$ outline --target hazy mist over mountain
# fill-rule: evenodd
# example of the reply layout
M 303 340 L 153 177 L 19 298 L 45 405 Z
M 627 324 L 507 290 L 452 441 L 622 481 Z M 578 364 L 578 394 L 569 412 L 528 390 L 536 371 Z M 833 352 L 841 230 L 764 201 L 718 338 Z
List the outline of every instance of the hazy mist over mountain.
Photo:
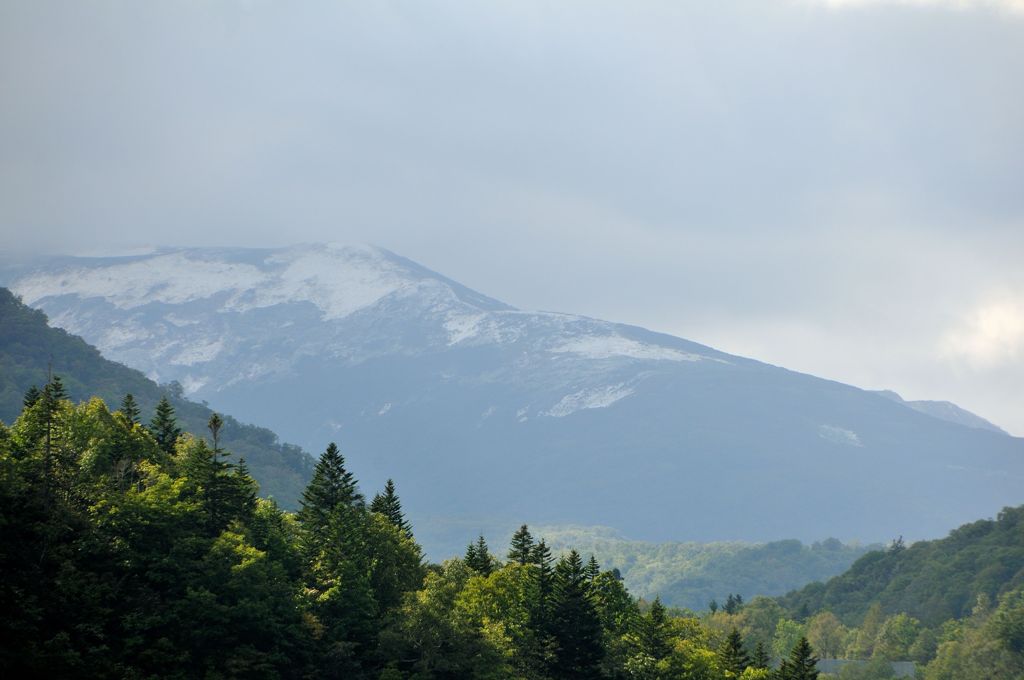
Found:
M 105 355 L 143 371 L 160 382 L 179 381 L 189 396 L 271 429 L 314 453 L 337 440 L 368 489 L 380 488 L 387 477 L 396 477 L 423 544 L 436 555 L 450 549 L 446 536 L 469 525 L 495 533 L 510 530 L 517 521 L 607 525 L 644 540 L 815 540 L 830 536 L 867 541 L 941 536 L 949 527 L 1017 501 L 1024 474 L 1024 442 L 953 406 L 944 410 L 786 370 L 644 329 L 580 316 L 518 310 L 379 247 L 332 244 L 276 249 L 171 249 L 123 258 L 57 258 L 6 270 L 0 282 L 48 314 L 52 322 L 96 344 Z M 728 488 L 729 504 L 718 502 Z
M 1024 432 L 1024 275 L 1019 265 L 1024 248 L 1024 125 L 1024 16 L 1014 0 L 806 0 L 621 3 L 342 3 L 310 2 L 126 3 L 109 0 L 71 4 L 37 0 L 0 6 L 0 250 L 9 253 L 113 254 L 152 245 L 258 247 L 333 241 L 377 243 L 520 308 L 556 310 L 621 321 L 703 341 L 727 351 L 874 389 L 893 389 L 909 400 L 950 400 L 1021 436 Z

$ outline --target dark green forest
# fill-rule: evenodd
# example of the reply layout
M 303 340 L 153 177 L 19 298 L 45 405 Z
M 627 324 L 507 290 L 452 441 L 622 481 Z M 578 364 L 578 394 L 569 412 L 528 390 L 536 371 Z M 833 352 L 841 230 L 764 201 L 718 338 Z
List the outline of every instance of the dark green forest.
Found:
M 223 445 L 223 419 L 211 413 L 203 439 L 182 432 L 169 401 L 145 424 L 131 399 L 112 412 L 99 397 L 75 405 L 57 379 L 23 396 L 23 410 L 10 426 L 0 426 L 0 608 L 0 674 L 4 677 L 166 677 L 505 678 L 798 679 L 818 677 L 817 656 L 867 660 L 843 669 L 838 678 L 892 677 L 891 661 L 915 660 L 924 678 L 1018 678 L 1024 671 L 1024 593 L 1006 572 L 988 569 L 972 541 L 1013 528 L 1024 509 L 1006 510 L 986 532 L 966 528 L 952 534 L 974 558 L 975 601 L 965 616 L 932 625 L 877 599 L 861 616 L 812 608 L 791 595 L 779 600 L 733 594 L 697 613 L 632 598 L 618 573 L 573 550 L 557 555 L 523 525 L 506 548 L 492 549 L 481 535 L 469 543 L 464 557 L 437 564 L 426 564 L 393 482 L 367 499 L 341 451 L 332 443 L 324 450 L 294 514 L 259 496 L 246 462 Z M 940 555 L 895 543 L 887 552 L 865 556 L 858 565 L 905 555 L 898 564 L 916 574 L 915 561 Z M 989 542 L 984 544 L 994 566 L 1006 563 Z M 861 569 L 861 584 L 881 576 Z M 951 542 L 944 558 L 961 554 Z
M 192 432 L 204 432 L 212 409 L 184 398 L 177 384 L 160 386 L 138 371 L 102 357 L 98 350 L 77 336 L 49 326 L 46 315 L 25 305 L 8 289 L 0 287 L 0 420 L 9 423 L 21 412 L 23 394 L 32 386 L 41 386 L 46 382 L 49 369 L 60 375 L 70 398 L 80 401 L 97 395 L 109 404 L 119 404 L 124 394 L 132 394 L 142 413 L 151 414 L 160 400 L 165 397 L 169 399 L 183 428 Z M 241 423 L 229 416 L 223 416 L 222 440 L 225 447 L 246 458 L 252 475 L 259 483 L 264 496 L 272 497 L 283 507 L 295 510 L 302 490 L 312 473 L 314 459 L 296 446 L 279 442 L 277 435 L 268 429 Z
M 827 609 L 848 624 L 862 620 L 874 603 L 881 603 L 883 612 L 890 614 L 904 612 L 928 626 L 939 626 L 945 621 L 969 616 L 980 597 L 993 602 L 1008 592 L 1024 587 L 1024 507 L 1003 510 L 995 520 L 983 520 L 964 525 L 940 540 L 921 541 L 905 547 L 899 540 L 888 550 L 872 552 L 856 561 L 849 570 L 824 584 L 813 583 L 780 599 L 789 614 Z

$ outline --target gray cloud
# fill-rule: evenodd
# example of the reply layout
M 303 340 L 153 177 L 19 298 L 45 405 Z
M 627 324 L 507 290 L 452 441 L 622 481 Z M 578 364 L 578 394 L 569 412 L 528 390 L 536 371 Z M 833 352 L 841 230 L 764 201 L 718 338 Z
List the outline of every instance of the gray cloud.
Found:
M 949 398 L 1024 435 L 1024 337 L 1015 329 L 1024 315 L 1024 190 L 1024 18 L 1016 2 L 774 2 L 734 0 L 710 3 L 373 2 L 126 2 L 56 3 L 34 0 L 0 5 L 0 248 L 6 251 L 107 251 L 150 243 L 181 245 L 278 245 L 300 241 L 353 240 L 382 244 L 515 305 L 580 312 L 640 324 L 867 387 L 893 387 L 909 398 Z

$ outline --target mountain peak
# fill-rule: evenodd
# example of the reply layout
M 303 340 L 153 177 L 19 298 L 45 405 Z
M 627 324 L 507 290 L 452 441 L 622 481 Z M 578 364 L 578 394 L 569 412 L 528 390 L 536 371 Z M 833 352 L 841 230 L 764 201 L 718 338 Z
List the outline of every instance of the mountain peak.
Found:
M 163 382 L 178 380 L 189 394 L 249 420 L 265 423 L 311 451 L 338 440 L 359 460 L 364 481 L 375 487 L 397 468 L 408 477 L 407 507 L 422 517 L 464 517 L 468 507 L 497 507 L 509 517 L 561 524 L 606 524 L 646 540 L 819 538 L 829 534 L 879 541 L 892 532 L 921 537 L 1018 501 L 1024 462 L 1021 440 L 979 431 L 853 387 L 726 354 L 692 341 L 584 316 L 517 310 L 380 247 L 309 244 L 279 249 L 167 249 L 141 256 L 56 259 L 1 273 L 26 302 L 45 311 L 55 324 L 82 336 L 106 354 Z M 707 508 L 721 508 L 721 488 L 729 485 L 729 512 L 707 514 Z

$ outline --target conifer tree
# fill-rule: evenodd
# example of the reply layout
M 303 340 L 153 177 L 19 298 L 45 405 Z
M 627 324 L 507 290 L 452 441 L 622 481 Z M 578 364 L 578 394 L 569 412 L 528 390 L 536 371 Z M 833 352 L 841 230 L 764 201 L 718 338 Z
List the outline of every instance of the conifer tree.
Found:
M 51 499 L 50 494 L 52 490 L 50 485 L 55 468 L 53 456 L 55 417 L 60 407 L 61 402 L 67 398 L 66 392 L 60 377 L 53 374 L 42 392 L 41 398 L 45 417 L 44 464 L 44 473 L 46 477 L 46 486 L 43 493 L 49 503 Z
M 140 422 L 140 410 L 132 394 L 128 392 L 122 400 L 120 410 L 130 424 L 134 426 Z
M 150 427 L 151 432 L 162 450 L 169 454 L 173 454 L 176 442 L 182 430 L 178 427 L 174 409 L 167 397 L 163 396 L 157 406 Z
M 739 612 L 742 607 L 743 600 L 742 595 L 730 593 L 727 597 L 726 605 L 723 608 L 726 613 L 731 614 L 735 614 Z
M 600 676 L 600 665 L 604 652 L 600 619 L 590 596 L 590 587 L 580 555 L 573 549 L 557 563 L 555 570 L 552 596 L 551 631 L 555 641 L 555 657 L 552 670 L 555 676 L 561 678 L 592 678 Z
M 215 411 L 209 418 L 207 426 L 211 433 L 213 445 L 212 451 L 214 461 L 217 460 L 220 452 L 219 439 L 220 431 L 223 425 L 223 420 Z
M 592 583 L 600 573 L 600 567 L 594 555 L 592 553 L 587 564 L 584 568 L 584 574 L 588 581 Z
M 53 375 L 49 382 L 44 389 L 44 396 L 53 403 L 55 403 L 67 399 L 67 395 L 61 379 L 58 375 Z
M 25 409 L 29 409 L 38 401 L 41 396 L 41 393 L 37 386 L 33 385 L 26 392 L 23 398 L 23 405 Z
M 549 631 L 551 615 L 551 605 L 554 576 L 554 560 L 550 549 L 547 545 L 545 540 L 541 539 L 531 550 L 530 563 L 537 568 L 533 571 L 535 582 L 536 596 L 530 607 L 530 617 L 532 626 L 542 637 L 548 635 Z
M 755 647 L 751 663 L 751 667 L 758 669 L 768 669 L 770 665 L 771 661 L 770 657 L 764 644 L 762 641 L 758 641 Z
M 391 522 L 396 527 L 403 532 L 406 537 L 412 538 L 412 532 L 410 524 L 405 519 L 393 480 L 388 479 L 383 493 L 376 494 L 371 503 L 370 508 L 371 512 L 379 513 Z
M 488 576 L 493 572 L 494 561 L 490 553 L 483 535 L 480 535 L 475 543 L 469 544 L 465 557 L 465 561 L 468 566 L 479 574 L 484 576 Z
M 521 565 L 530 564 L 533 558 L 534 545 L 533 538 L 526 524 L 523 524 L 515 533 L 512 538 L 508 558 L 510 562 Z
M 659 598 L 656 597 L 645 616 L 641 617 L 637 620 L 637 636 L 641 650 L 645 654 L 658 661 L 668 656 L 671 650 L 669 631 L 667 625 L 667 613 Z
M 720 651 L 723 669 L 732 673 L 734 677 L 739 677 L 747 667 L 751 665 L 749 656 L 743 647 L 742 638 L 738 630 L 734 627 L 727 637 Z
M 345 460 L 335 443 L 331 442 L 315 466 L 313 478 L 303 492 L 297 519 L 312 537 L 321 536 L 326 530 L 335 511 L 341 506 L 352 508 L 363 508 L 364 501 L 353 475 L 345 467 Z
M 818 659 L 814 657 L 812 648 L 805 637 L 801 637 L 790 653 L 789 658 L 782 661 L 777 673 L 779 680 L 818 680 L 819 672 L 816 667 Z

